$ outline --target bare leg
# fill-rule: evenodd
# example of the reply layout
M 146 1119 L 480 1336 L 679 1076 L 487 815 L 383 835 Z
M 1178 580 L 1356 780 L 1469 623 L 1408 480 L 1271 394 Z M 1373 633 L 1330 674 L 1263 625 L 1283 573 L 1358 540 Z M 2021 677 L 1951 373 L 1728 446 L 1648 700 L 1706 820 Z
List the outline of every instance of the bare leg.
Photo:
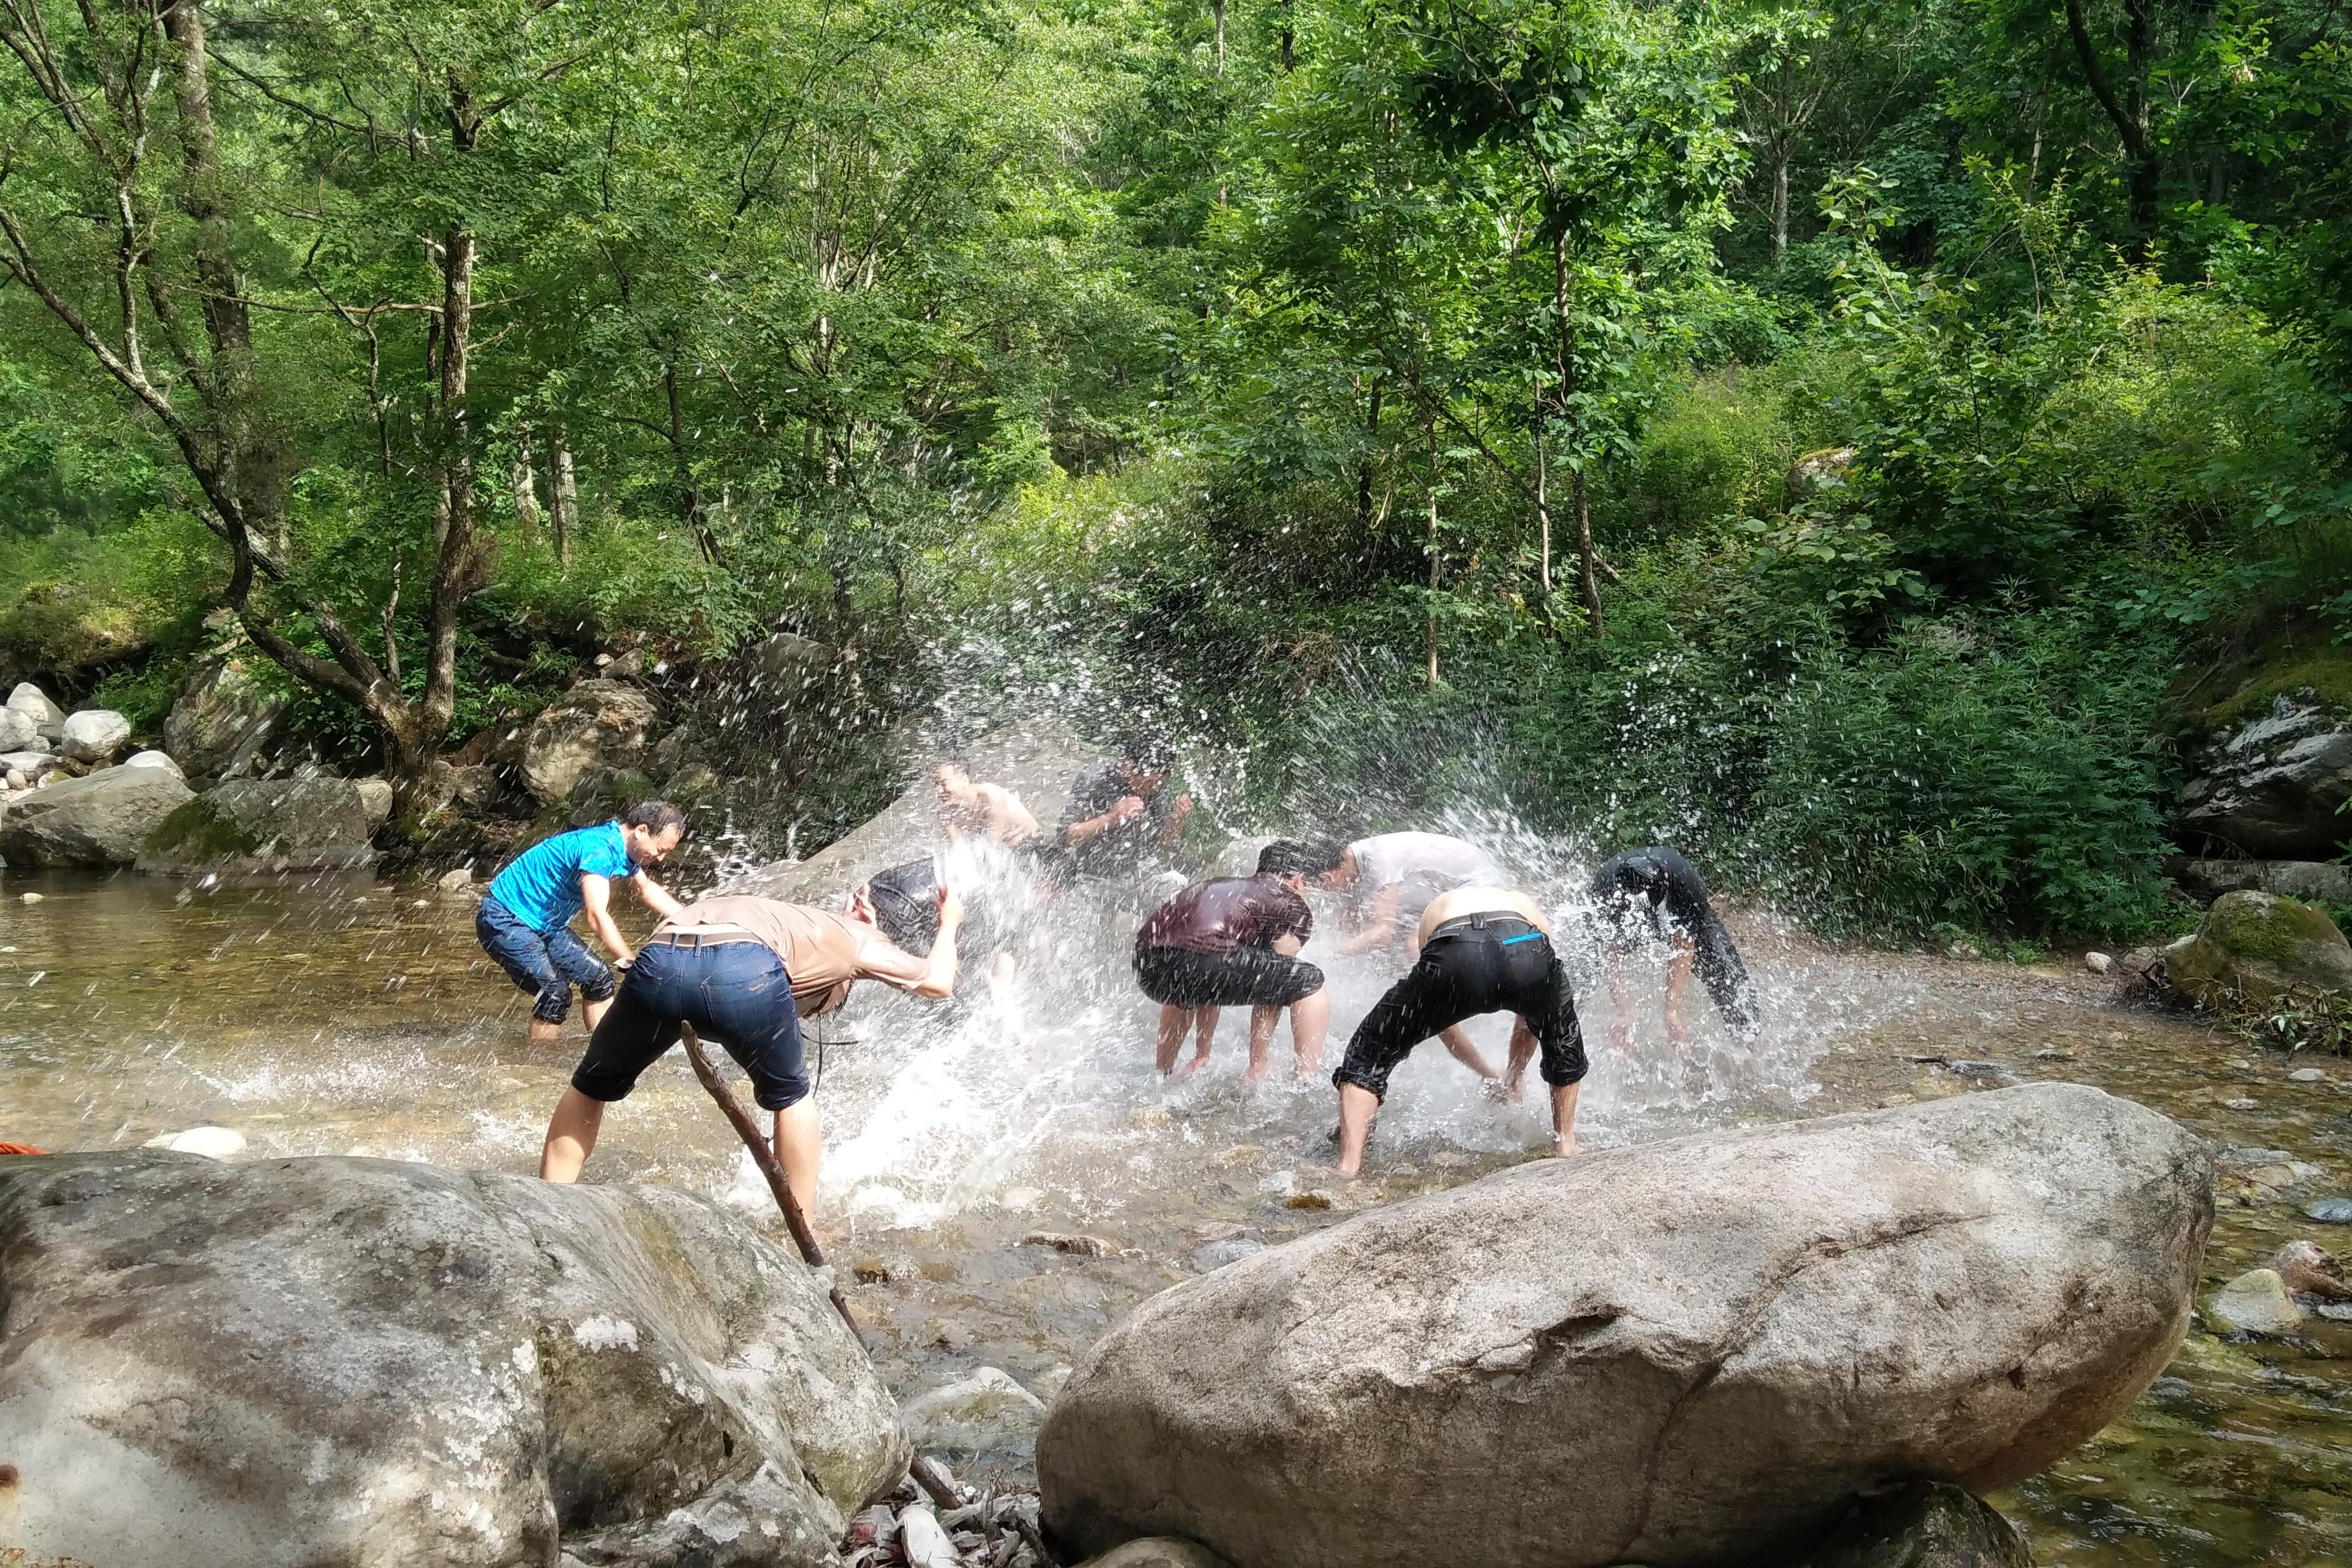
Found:
M 612 998 L 583 1001 L 583 1017 L 585 1029 L 592 1035 L 612 1005 Z
M 1214 1007 L 1206 1007 L 1195 1010 L 1193 1017 L 1195 1030 L 1195 1054 L 1185 1063 L 1179 1075 L 1188 1076 L 1202 1068 L 1209 1060 L 1213 1039 L 1220 1019 L 1221 1009 Z
M 1664 989 L 1664 1016 L 1666 1031 L 1671 1041 L 1678 1047 L 1688 1047 L 1688 1036 L 1681 1016 L 1681 1002 L 1693 969 L 1695 946 L 1689 936 L 1678 931 L 1674 938 L 1674 956 L 1669 964 Z
M 542 1179 L 565 1184 L 576 1182 L 598 1139 L 604 1105 L 568 1085 L 551 1121 L 544 1141 L 540 1173 Z
M 1165 1076 L 1173 1071 L 1177 1056 L 1192 1021 L 1191 1010 L 1163 1004 L 1160 1012 L 1156 1049 L 1157 1070 Z
M 1571 1157 L 1579 1153 L 1579 1145 L 1575 1135 L 1574 1125 L 1580 1083 L 1553 1086 L 1551 1095 L 1556 1137 L 1556 1154 L 1561 1157 Z
M 773 1148 L 779 1163 L 783 1168 L 793 1198 L 805 1221 L 814 1224 L 822 1143 L 818 1113 L 813 1098 L 803 1098 L 793 1105 L 774 1113 Z
M 1264 1078 L 1267 1070 L 1271 1044 L 1280 1019 L 1281 1009 L 1278 1006 L 1257 1005 L 1252 1008 L 1245 1082 L 1255 1084 Z
M 1475 1073 L 1486 1080 L 1496 1080 L 1499 1075 L 1473 1043 L 1460 1025 L 1456 1024 L 1441 1030 L 1438 1038 L 1449 1052 Z
M 533 1048 L 551 1048 L 559 1043 L 561 1025 L 544 1020 L 533 1016 L 529 1022 L 527 1038 L 529 1045 Z
M 1603 947 L 1602 964 L 1606 988 L 1615 1013 L 1609 1033 L 1611 1046 L 1622 1054 L 1630 1051 L 1633 1043 L 1633 1003 L 1625 980 L 1622 949 L 1612 943 Z
M 1380 1103 L 1378 1098 L 1359 1085 L 1343 1082 L 1339 1090 L 1339 1154 L 1335 1174 L 1344 1178 L 1354 1178 L 1359 1173 L 1370 1126 Z
M 1320 1056 L 1328 1026 L 1330 1006 L 1327 986 L 1293 1004 L 1291 1010 L 1291 1027 L 1297 1074 L 1302 1079 L 1310 1078 L 1318 1071 Z

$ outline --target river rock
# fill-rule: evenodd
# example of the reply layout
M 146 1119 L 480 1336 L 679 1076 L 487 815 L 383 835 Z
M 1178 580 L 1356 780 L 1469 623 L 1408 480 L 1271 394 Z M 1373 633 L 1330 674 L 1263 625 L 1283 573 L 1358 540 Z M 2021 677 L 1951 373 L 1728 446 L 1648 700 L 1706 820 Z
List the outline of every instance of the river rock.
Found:
M 1223 1559 L 1196 1542 L 1176 1537 L 1149 1537 L 1128 1542 L 1087 1561 L 1078 1568 L 1230 1568 Z
M 2352 988 L 2352 946 L 2323 909 L 2296 901 L 2251 890 L 2227 894 L 2211 906 L 2196 935 L 2168 948 L 2165 962 L 2168 982 L 2187 998 L 2210 1009 L 2263 1005 L 2297 996 L 2332 993 Z
M 150 768 L 116 768 L 82 777 L 57 780 L 13 800 L 0 829 L 0 858 L 17 867 L 53 866 L 113 867 L 132 864 L 150 833 L 176 810 L 194 798 L 188 786 L 173 772 Z
M 394 788 L 389 780 L 380 776 L 367 776 L 352 781 L 358 794 L 362 813 L 370 832 L 383 826 L 390 819 L 394 799 Z
M 1052 1405 L 1035 1448 L 1046 1522 L 1066 1546 L 1086 1553 L 1141 1534 L 1182 1534 L 1252 1568 L 1703 1564 L 1769 1560 L 1814 1544 L 1856 1497 L 1908 1477 L 1988 1490 L 2032 1476 L 2122 1414 L 2164 1367 L 2188 1325 L 2212 1205 L 2210 1156 L 2201 1142 L 2158 1113 L 2084 1085 L 2032 1084 L 1895 1109 L 1696 1136 L 1514 1167 L 1455 1189 L 1386 1207 L 1185 1282 L 1147 1301 L 1095 1347 Z
M 2248 889 L 2311 901 L 2352 904 L 2352 867 L 2323 862 L 2189 859 L 2173 863 L 2172 873 L 2184 891 L 2208 903 L 2230 892 Z
M 2318 862 L 2333 860 L 2352 831 L 2352 823 L 2336 813 L 2352 791 L 2352 720 L 2303 696 L 2280 695 L 2267 713 L 2213 737 L 2197 762 L 2198 774 L 2185 786 L 2175 831 L 2186 846 L 2259 858 Z
M 2343 1264 L 2331 1254 L 2307 1239 L 2297 1239 L 2284 1244 L 2273 1255 L 2268 1266 L 2278 1274 L 2290 1294 L 2336 1301 L 2352 1300 L 2352 1281 L 2347 1281 Z
M 0 706 L 0 753 L 36 749 L 41 738 L 37 727 L 31 716 L 14 708 Z
M 207 1124 L 191 1128 L 176 1134 L 167 1134 L 149 1141 L 146 1146 L 197 1155 L 215 1160 L 229 1160 L 245 1151 L 248 1142 L 243 1134 L 231 1128 Z
M 756 690 L 762 692 L 771 705 L 786 703 L 824 674 L 838 657 L 833 648 L 816 641 L 790 632 L 777 632 L 759 643 L 751 655 Z
M 567 799 L 583 774 L 593 768 L 638 768 L 645 762 L 658 716 L 652 698 L 639 687 L 619 681 L 600 678 L 580 681 L 558 698 L 532 722 L 522 740 L 519 769 L 527 790 L 543 805 Z
M 252 771 L 268 759 L 270 743 L 287 706 L 287 699 L 265 689 L 241 658 L 226 657 L 207 661 L 194 670 L 182 686 L 163 727 L 164 747 L 188 772 L 200 778 L 230 779 Z
M 919 1448 L 981 1452 L 1033 1433 L 1045 1412 L 1045 1404 L 1008 1374 L 994 1366 L 983 1366 L 969 1375 L 915 1396 L 903 1406 L 903 1418 L 911 1439 Z
M 1884 1495 L 1864 1500 L 1822 1546 L 1803 1559 L 1799 1568 L 2032 1568 L 2026 1542 L 2000 1512 L 1962 1488 L 1938 1483 L 1916 1483 Z
M 184 777 L 178 763 L 162 750 L 147 749 L 137 752 L 124 760 L 121 766 L 129 768 L 151 768 L 167 770 L 175 776 Z
M 21 1477 L 6 1540 L 38 1563 L 72 1559 L 121 1568 L 227 1563 L 705 1565 L 827 1563 L 847 1517 L 903 1475 L 909 1452 L 887 1391 L 810 1270 L 742 1221 L 672 1187 L 574 1186 L 394 1161 L 313 1157 L 225 1165 L 164 1153 L 111 1153 L 0 1162 L 0 1267 L 9 1306 L 0 1346 L 0 1449 Z
M 22 773 L 29 782 L 36 782 L 60 766 L 63 759 L 52 752 L 34 750 L 0 754 L 0 765 L 11 773 Z
M 140 870 L 161 874 L 186 874 L 203 872 L 342 869 L 373 863 L 372 826 L 359 788 L 349 780 L 322 776 L 304 779 L 236 779 L 217 784 L 173 812 L 150 836 L 137 862 Z
M 2204 1312 L 2217 1332 L 2273 1335 L 2290 1333 L 2301 1326 L 2305 1315 L 2279 1273 L 2273 1269 L 2261 1268 L 2236 1276 L 2209 1300 Z
M 12 690 L 5 706 L 30 721 L 40 737 L 54 741 L 60 737 L 66 715 L 63 710 L 36 685 L 29 682 L 20 682 Z
M 111 759 L 131 737 L 131 727 L 126 716 L 111 709 L 84 709 L 68 716 L 61 728 L 60 751 L 71 760 L 92 764 L 105 764 Z
M 2339 1197 L 2318 1200 L 2307 1206 L 2305 1211 L 2308 1218 L 2319 1223 L 2331 1224 L 2352 1224 L 2352 1198 Z

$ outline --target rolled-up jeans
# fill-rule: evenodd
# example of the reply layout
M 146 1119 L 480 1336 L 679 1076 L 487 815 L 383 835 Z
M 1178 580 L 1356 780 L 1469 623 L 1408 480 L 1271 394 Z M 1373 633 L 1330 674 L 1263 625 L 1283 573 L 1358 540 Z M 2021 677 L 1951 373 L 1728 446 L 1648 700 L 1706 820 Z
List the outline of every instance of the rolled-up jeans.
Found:
M 770 1111 L 786 1109 L 809 1094 L 801 1035 L 786 966 L 772 949 L 753 939 L 688 946 L 652 941 L 641 948 L 573 1075 L 572 1086 L 589 1098 L 608 1103 L 627 1097 L 644 1071 L 678 1041 L 681 1024 L 691 1025 L 701 1038 L 720 1043 L 751 1077 L 757 1103 Z
M 614 975 L 567 926 L 543 932 L 530 925 L 498 899 L 485 895 L 478 910 L 477 935 L 482 947 L 522 991 L 534 994 L 533 1018 L 559 1025 L 568 1017 L 574 985 L 584 1001 L 600 1002 L 614 996 Z

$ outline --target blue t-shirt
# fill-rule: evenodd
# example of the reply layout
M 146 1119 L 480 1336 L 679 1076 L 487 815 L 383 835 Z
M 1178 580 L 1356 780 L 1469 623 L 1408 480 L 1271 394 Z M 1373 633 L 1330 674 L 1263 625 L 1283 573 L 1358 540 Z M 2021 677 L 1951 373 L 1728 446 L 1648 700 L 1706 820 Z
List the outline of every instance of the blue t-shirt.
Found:
M 542 933 L 565 928 L 583 906 L 580 877 L 586 873 L 618 880 L 635 876 L 639 869 L 628 859 L 620 823 L 609 822 L 600 826 L 572 831 L 543 840 L 517 857 L 491 883 L 487 892 L 528 925 Z

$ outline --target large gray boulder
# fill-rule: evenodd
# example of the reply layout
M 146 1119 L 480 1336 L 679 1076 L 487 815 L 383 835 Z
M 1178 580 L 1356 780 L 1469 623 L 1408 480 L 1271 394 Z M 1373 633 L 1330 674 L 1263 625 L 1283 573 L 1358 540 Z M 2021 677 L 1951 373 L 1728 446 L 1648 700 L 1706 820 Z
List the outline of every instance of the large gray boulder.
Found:
M 2232 891 L 2250 890 L 2298 899 L 2352 904 L 2352 867 L 2324 862 L 2201 859 L 2186 858 L 2172 863 L 2170 870 L 2182 889 L 2201 901 L 2209 903 Z
M 2249 889 L 2226 894 L 2211 905 L 2195 936 L 2171 945 L 2165 952 L 2166 978 L 2185 998 L 2209 1009 L 2226 1009 L 2352 991 L 2352 946 L 2325 911 L 2299 901 Z
M 0 753 L 33 750 L 39 747 L 42 740 L 37 726 L 31 716 L 12 707 L 0 706 Z
M 125 716 L 113 709 L 82 709 L 68 716 L 61 725 L 59 750 L 69 759 L 88 764 L 103 764 L 110 761 L 131 737 L 131 726 Z
M 114 867 L 130 865 L 136 860 L 148 837 L 173 812 L 194 798 L 188 785 L 169 769 L 113 768 L 79 778 L 60 779 L 16 797 L 0 832 L 0 858 L 16 867 L 51 866 Z
M 944 841 L 932 769 L 947 757 L 919 753 L 914 781 L 885 810 L 805 861 L 773 862 L 750 870 L 730 882 L 724 891 L 801 903 L 836 901 L 876 872 L 929 852 Z M 1005 726 L 968 745 L 954 758 L 975 779 L 1001 783 L 1014 791 L 1048 832 L 1059 820 L 1075 776 L 1102 756 L 1056 723 L 1034 719 Z
M 2185 788 L 2175 831 L 2190 847 L 2213 846 L 2235 854 L 2279 860 L 2329 861 L 2352 834 L 2352 820 L 2337 816 L 2338 810 L 2352 794 L 2352 720 L 2313 701 L 2282 695 L 2266 714 L 2215 737 L 2197 763 L 2198 773 Z
M 1053 1403 L 1035 1446 L 1046 1526 L 1077 1554 L 1150 1533 L 1194 1538 L 1244 1568 L 1512 1568 L 1690 1567 L 1786 1560 L 1814 1544 L 1856 1498 L 1917 1478 L 1983 1490 L 2029 1477 L 2124 1413 L 2165 1365 L 2186 1330 L 2212 1208 L 2210 1157 L 2203 1142 L 2158 1113 L 2086 1086 L 2036 1084 L 1890 1110 L 1687 1138 L 1516 1167 L 1460 1188 L 1379 1209 L 1175 1287 L 1142 1305 L 1093 1350 Z
M 271 743 L 287 705 L 285 697 L 266 691 L 241 659 L 223 656 L 199 664 L 184 684 L 163 727 L 164 747 L 188 773 L 205 779 L 229 779 L 254 770 L 268 760 Z
M 19 682 L 12 690 L 5 706 L 33 723 L 38 735 L 53 742 L 61 736 L 65 712 L 38 687 L 30 682 Z
M 343 869 L 373 863 L 370 836 L 374 828 L 365 793 L 354 781 L 321 776 L 302 779 L 240 779 L 218 783 L 175 810 L 152 832 L 136 862 L 141 870 L 156 873 Z
M 0 1343 L 0 1452 L 18 1472 L 16 1510 L 0 1534 L 37 1563 L 77 1559 L 114 1568 L 184 1568 L 188 1563 L 368 1564 L 373 1568 L 551 1568 L 554 1564 L 830 1563 L 846 1518 L 903 1475 L 908 1452 L 888 1394 L 810 1271 L 738 1218 L 676 1189 L 572 1186 L 392 1161 L 328 1158 L 226 1164 L 157 1151 L 0 1160 L 0 1291 L 9 1305 Z
M 565 800 L 584 774 L 598 768 L 637 768 L 646 762 L 659 714 L 651 697 L 637 686 L 620 681 L 599 678 L 581 681 L 560 696 L 532 722 L 521 742 L 519 769 L 527 790 L 543 805 Z

